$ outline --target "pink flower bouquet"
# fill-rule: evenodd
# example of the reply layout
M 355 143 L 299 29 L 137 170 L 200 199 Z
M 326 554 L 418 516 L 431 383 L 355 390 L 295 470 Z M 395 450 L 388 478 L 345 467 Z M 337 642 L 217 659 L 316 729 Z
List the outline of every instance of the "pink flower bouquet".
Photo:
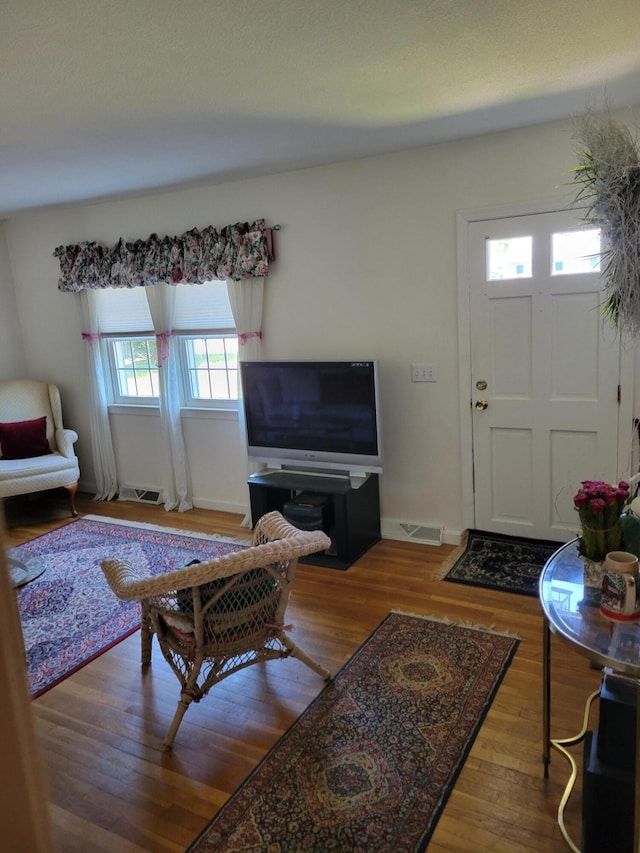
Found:
M 608 552 L 621 549 L 622 533 L 621 513 L 629 497 L 629 484 L 621 480 L 616 487 L 601 481 L 588 480 L 582 482 L 580 489 L 574 498 L 574 505 L 579 514 L 581 526 L 581 534 L 578 538 L 578 553 L 594 561 L 602 561 Z

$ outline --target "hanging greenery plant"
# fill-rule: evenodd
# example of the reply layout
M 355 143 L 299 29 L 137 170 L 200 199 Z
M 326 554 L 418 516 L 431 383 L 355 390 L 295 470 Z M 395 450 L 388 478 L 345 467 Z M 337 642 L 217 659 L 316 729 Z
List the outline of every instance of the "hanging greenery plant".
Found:
M 608 108 L 599 113 L 590 109 L 575 121 L 576 152 L 579 165 L 573 171 L 574 179 L 580 186 L 576 200 L 577 204 L 586 205 L 585 221 L 600 228 L 602 241 L 601 272 L 605 288 L 606 300 L 602 310 L 603 315 L 620 330 L 634 336 L 640 333 L 640 155 L 637 142 L 627 125 L 613 118 Z

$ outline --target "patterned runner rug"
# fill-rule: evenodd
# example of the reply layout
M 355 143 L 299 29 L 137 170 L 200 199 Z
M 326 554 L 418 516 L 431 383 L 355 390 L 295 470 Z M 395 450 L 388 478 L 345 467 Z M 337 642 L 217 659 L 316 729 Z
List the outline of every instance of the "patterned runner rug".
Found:
M 28 564 L 31 557 L 44 559 L 45 570 L 39 577 L 17 590 L 17 594 L 27 658 L 29 683 L 34 698 L 129 635 L 140 626 L 140 606 L 138 602 L 122 602 L 111 591 L 100 568 L 101 561 L 108 558 L 127 560 L 144 572 L 152 574 L 183 566 L 195 558 L 204 561 L 244 547 L 243 543 L 216 535 L 193 534 L 147 524 L 141 525 L 95 516 L 86 516 L 11 550 L 13 554 Z
M 461 547 L 452 553 L 439 570 L 438 577 L 447 581 L 534 596 L 538 596 L 538 580 L 547 560 L 563 543 L 544 540 L 528 539 L 472 530 L 467 531 L 467 540 Z
M 417 851 L 424 850 L 499 686 L 518 646 L 518 639 L 485 630 L 407 614 L 391 613 L 273 748 L 188 849 L 188 853 L 273 850 L 283 853 L 342 851 Z

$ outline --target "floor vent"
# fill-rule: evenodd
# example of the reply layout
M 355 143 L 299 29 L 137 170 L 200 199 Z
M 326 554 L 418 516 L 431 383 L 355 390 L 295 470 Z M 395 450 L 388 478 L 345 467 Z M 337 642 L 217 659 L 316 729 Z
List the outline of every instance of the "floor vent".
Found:
M 119 500 L 127 500 L 155 504 L 159 504 L 162 498 L 161 491 L 156 489 L 145 488 L 129 486 L 122 486 L 119 491 Z
M 399 526 L 404 538 L 427 544 L 441 545 L 443 540 L 443 529 L 439 527 L 430 526 L 413 523 L 400 523 Z

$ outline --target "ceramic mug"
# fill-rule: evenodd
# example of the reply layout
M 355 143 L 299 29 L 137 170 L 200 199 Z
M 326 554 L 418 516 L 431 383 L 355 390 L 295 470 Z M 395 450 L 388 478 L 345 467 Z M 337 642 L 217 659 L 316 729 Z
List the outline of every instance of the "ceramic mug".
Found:
M 606 554 L 603 577 L 600 608 L 601 612 L 606 618 L 617 621 L 633 621 L 640 618 L 640 602 L 638 594 L 639 572 L 639 560 L 633 553 L 621 551 L 613 551 Z

